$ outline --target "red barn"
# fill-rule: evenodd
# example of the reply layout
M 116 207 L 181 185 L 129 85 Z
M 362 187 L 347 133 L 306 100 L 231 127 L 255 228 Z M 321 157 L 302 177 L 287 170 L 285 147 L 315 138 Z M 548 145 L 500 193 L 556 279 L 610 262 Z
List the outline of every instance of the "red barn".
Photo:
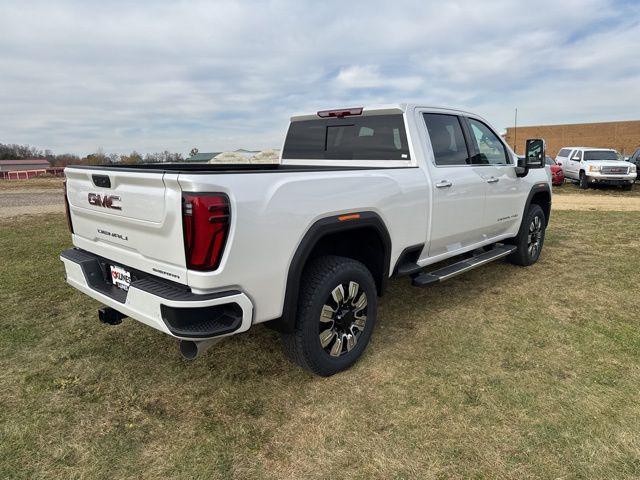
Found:
M 49 161 L 45 159 L 21 159 L 17 160 L 0 160 L 0 178 L 7 179 L 24 179 L 33 177 L 47 172 L 51 167 Z

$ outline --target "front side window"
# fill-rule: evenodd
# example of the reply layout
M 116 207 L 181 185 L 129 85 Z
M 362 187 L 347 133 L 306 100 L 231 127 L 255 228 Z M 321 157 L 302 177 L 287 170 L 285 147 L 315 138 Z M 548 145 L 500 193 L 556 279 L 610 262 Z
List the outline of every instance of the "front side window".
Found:
M 506 150 L 504 146 L 497 136 L 486 124 L 474 119 L 469 119 L 469 123 L 471 131 L 472 141 L 475 141 L 477 152 L 473 159 L 473 164 L 498 165 L 509 164 Z
M 347 160 L 410 160 L 408 143 L 402 114 L 392 114 L 390 115 L 375 115 L 358 117 L 334 118 L 325 118 L 292 122 L 288 131 L 283 150 L 282 159 L 324 159 Z
M 576 150 L 571 158 L 573 161 L 577 161 L 578 162 L 582 161 L 582 151 Z
M 470 164 L 470 157 L 464 137 L 459 117 L 453 115 L 424 113 L 423 115 L 433 150 L 436 165 L 441 166 L 445 166 L 466 165 Z

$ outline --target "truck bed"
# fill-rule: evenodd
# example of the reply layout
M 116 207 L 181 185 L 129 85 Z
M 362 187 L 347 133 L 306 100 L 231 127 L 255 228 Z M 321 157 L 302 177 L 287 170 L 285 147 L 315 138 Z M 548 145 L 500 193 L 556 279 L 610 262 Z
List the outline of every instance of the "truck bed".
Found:
M 196 174 L 200 173 L 211 174 L 250 173 L 283 173 L 306 172 L 372 170 L 395 168 L 412 168 L 410 167 L 394 167 L 384 166 L 382 161 L 380 166 L 346 166 L 328 165 L 324 166 L 312 165 L 257 164 L 202 164 L 180 163 L 155 163 L 128 165 L 72 165 L 68 168 L 72 168 L 94 170 L 106 170 L 140 172 L 139 171 L 161 173 L 183 173 Z

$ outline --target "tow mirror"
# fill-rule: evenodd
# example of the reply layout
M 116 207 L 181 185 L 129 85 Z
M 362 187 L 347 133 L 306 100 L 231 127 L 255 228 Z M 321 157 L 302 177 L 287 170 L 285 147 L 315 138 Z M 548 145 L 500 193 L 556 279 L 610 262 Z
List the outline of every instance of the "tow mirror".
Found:
M 521 161 L 519 166 L 528 169 L 544 168 L 545 164 L 545 143 L 543 139 L 527 139 L 526 142 L 525 156 Z

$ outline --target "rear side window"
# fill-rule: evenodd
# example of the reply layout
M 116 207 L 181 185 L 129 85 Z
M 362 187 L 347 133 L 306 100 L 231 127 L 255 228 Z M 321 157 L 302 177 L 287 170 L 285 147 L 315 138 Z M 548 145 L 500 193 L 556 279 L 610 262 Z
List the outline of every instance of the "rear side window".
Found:
M 384 160 L 409 160 L 410 156 L 403 118 L 401 114 L 349 117 L 342 119 L 333 118 L 295 121 L 290 124 L 283 150 L 282 159 L 289 159 Z
M 571 149 L 570 149 L 564 148 L 566 149 L 562 149 L 558 152 L 557 156 L 564 157 L 569 157 L 570 152 L 571 154 Z
M 459 117 L 452 115 L 424 113 L 424 117 L 434 154 L 436 165 L 441 166 L 462 165 L 466 165 L 470 164 L 470 157 L 464 137 Z

